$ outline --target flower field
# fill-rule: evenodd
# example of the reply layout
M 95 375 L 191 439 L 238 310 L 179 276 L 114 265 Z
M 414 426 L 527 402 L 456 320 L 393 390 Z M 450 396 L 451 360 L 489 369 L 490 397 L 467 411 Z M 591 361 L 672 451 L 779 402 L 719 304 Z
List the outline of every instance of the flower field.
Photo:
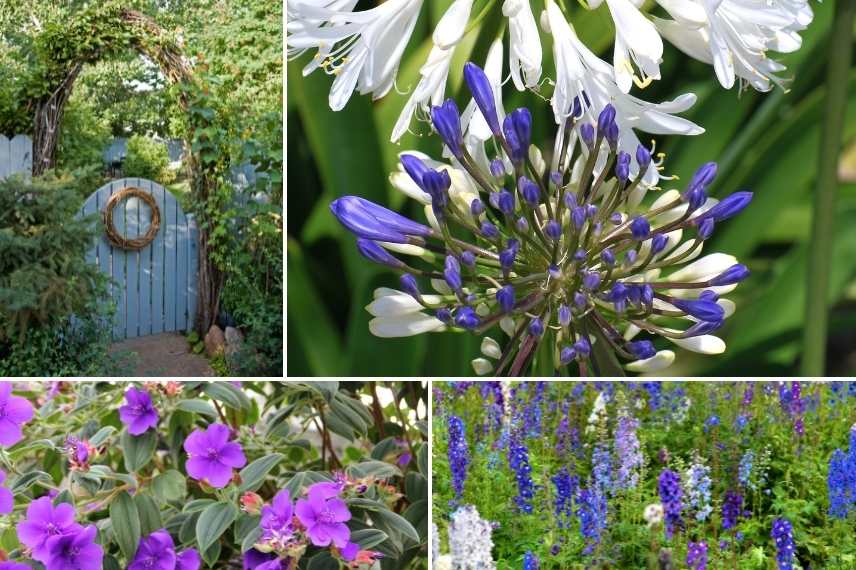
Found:
M 537 568 L 778 569 L 856 569 L 856 382 L 493 382 L 435 382 L 433 417 L 433 524 L 437 526 L 432 542 L 436 568 L 475 569 Z
M 247 570 L 297 570 L 381 569 L 427 568 L 427 438 L 425 389 L 418 383 L 157 382 L 134 383 L 82 382 L 0 382 L 0 570 L 186 570 L 240 568 Z

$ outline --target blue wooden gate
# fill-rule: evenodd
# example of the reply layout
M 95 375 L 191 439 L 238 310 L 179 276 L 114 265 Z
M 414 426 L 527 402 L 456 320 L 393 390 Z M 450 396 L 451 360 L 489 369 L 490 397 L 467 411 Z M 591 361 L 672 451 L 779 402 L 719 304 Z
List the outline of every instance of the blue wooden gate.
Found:
M 113 324 L 113 339 L 118 340 L 167 332 L 193 329 L 197 295 L 198 238 L 197 229 L 191 215 L 186 215 L 174 196 L 162 186 L 150 180 L 135 178 L 124 178 L 108 183 L 89 196 L 80 211 L 81 215 L 102 214 L 110 196 L 126 188 L 138 188 L 152 195 L 160 212 L 160 227 L 153 241 L 140 250 L 127 250 L 114 246 L 103 232 L 87 255 L 88 261 L 99 266 L 102 272 L 111 278 L 110 295 L 117 308 Z M 129 239 L 144 235 L 149 228 L 152 216 L 151 208 L 142 199 L 130 197 L 117 203 L 113 210 L 113 223 L 119 233 Z

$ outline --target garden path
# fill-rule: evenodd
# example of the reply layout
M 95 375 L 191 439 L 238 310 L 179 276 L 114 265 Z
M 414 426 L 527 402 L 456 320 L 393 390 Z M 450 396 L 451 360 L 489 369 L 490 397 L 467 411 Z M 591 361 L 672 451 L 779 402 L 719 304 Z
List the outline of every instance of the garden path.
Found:
M 129 369 L 125 375 L 144 377 L 181 377 L 216 376 L 205 357 L 192 352 L 185 337 L 176 333 L 164 333 L 156 335 L 128 339 L 113 344 L 110 349 L 111 355 L 129 363 Z

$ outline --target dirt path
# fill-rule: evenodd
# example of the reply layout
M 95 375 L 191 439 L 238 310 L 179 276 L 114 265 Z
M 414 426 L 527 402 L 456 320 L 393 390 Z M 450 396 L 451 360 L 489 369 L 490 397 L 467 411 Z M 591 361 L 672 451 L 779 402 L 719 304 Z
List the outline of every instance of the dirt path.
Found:
M 126 375 L 144 377 L 183 377 L 214 376 L 215 374 L 203 356 L 192 353 L 185 337 L 176 333 L 165 333 L 161 334 L 131 339 L 112 344 L 110 350 L 111 355 L 119 360 L 128 364 Z

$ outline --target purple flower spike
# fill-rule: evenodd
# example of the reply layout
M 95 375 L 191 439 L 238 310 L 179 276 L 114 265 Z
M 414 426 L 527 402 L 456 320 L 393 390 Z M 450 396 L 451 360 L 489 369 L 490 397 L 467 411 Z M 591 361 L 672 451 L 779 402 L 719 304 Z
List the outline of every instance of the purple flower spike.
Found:
M 41 497 L 28 505 L 26 520 L 18 524 L 16 528 L 19 540 L 25 545 L 32 550 L 32 557 L 46 564 L 49 552 L 47 546 L 49 539 L 62 535 L 79 533 L 83 528 L 74 521 L 75 513 L 73 506 L 66 503 L 62 503 L 54 507 L 49 497 Z
M 120 407 L 119 410 L 120 419 L 128 428 L 128 433 L 135 436 L 141 435 L 151 428 L 156 428 L 159 420 L 159 416 L 152 403 L 151 397 L 147 392 L 132 387 L 126 391 L 125 396 L 127 404 Z
M 295 509 L 298 519 L 306 527 L 308 535 L 313 545 L 325 547 L 332 544 L 341 549 L 348 545 L 350 537 L 350 530 L 345 523 L 352 518 L 345 502 L 338 498 L 338 491 L 330 486 L 322 484 L 314 484 L 308 488 L 308 498 L 297 501 Z
M 471 62 L 467 62 L 464 67 L 464 77 L 476 103 L 490 128 L 494 136 L 500 136 L 501 131 L 497 113 L 493 89 L 491 84 L 484 71 L 479 67 Z
M 292 535 L 292 525 L 293 507 L 289 491 L 286 489 L 277 493 L 272 502 L 272 505 L 266 505 L 262 507 L 261 514 L 260 528 L 262 529 L 262 540 L 269 540 Z
M 174 570 L 177 559 L 173 540 L 166 530 L 160 529 L 141 539 L 135 556 L 132 562 L 128 567 L 128 570 Z
M 232 469 L 245 466 L 247 461 L 239 443 L 229 441 L 231 432 L 228 427 L 222 424 L 210 424 L 206 431 L 196 430 L 190 434 L 183 444 L 189 458 L 185 466 L 189 475 L 196 480 L 205 481 L 214 488 L 224 488 L 232 478 Z
M 31 420 L 34 414 L 32 404 L 25 398 L 12 395 L 12 382 L 0 382 L 0 446 L 12 446 L 23 438 L 21 426 Z
M 101 570 L 104 551 L 102 547 L 94 542 L 97 530 L 94 524 L 83 528 L 80 532 L 55 536 L 49 539 L 46 546 L 48 552 L 44 565 L 52 570 Z

